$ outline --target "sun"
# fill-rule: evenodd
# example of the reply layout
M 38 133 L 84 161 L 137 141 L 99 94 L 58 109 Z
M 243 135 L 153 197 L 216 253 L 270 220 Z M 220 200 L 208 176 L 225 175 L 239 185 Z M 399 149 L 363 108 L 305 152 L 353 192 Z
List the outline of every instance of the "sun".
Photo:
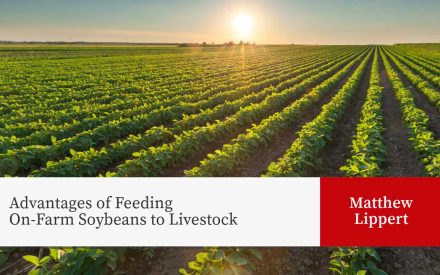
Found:
M 247 39 L 249 39 L 252 31 L 253 25 L 254 25 L 253 18 L 247 14 L 243 13 L 243 14 L 238 15 L 234 18 L 233 23 L 234 28 L 236 32 L 238 38 L 242 40 Z

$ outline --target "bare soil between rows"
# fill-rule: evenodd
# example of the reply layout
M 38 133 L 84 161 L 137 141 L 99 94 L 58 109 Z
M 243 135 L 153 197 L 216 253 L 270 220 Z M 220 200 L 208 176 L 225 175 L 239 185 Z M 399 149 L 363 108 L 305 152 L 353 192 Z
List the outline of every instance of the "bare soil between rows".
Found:
M 332 248 L 320 247 L 311 247 L 275 248 L 259 248 L 264 257 L 263 261 L 257 264 L 257 270 L 254 275 L 300 275 L 309 274 L 328 275 L 332 274 L 328 269 Z M 436 275 L 440 274 L 440 248 L 380 248 L 378 250 L 382 258 L 382 262 L 379 266 L 391 275 Z M 179 268 L 186 268 L 188 261 L 194 260 L 195 254 L 203 250 L 201 248 L 158 248 L 157 255 L 152 260 L 147 260 L 137 257 L 128 257 L 126 265 L 121 269 L 129 274 L 138 275 L 148 274 L 155 275 L 167 275 L 178 274 Z
M 257 177 L 265 173 L 270 163 L 277 160 L 279 158 L 289 149 L 294 141 L 298 137 L 298 133 L 304 125 L 312 121 L 322 110 L 322 106 L 330 102 L 333 97 L 343 86 L 359 65 L 361 61 L 360 61 L 355 64 L 343 78 L 343 79 L 336 84 L 335 88 L 323 95 L 321 99 L 302 115 L 292 126 L 276 136 L 276 138 L 257 152 L 245 166 L 237 170 L 234 176 Z
M 408 79 L 394 63 L 391 59 L 389 59 L 390 63 L 393 68 L 397 73 L 399 77 L 407 89 L 411 91 L 415 102 L 417 107 L 421 109 L 425 112 L 429 119 L 429 124 L 432 131 L 436 139 L 440 139 L 440 113 L 433 104 L 430 103 L 425 95 L 415 87 L 412 84 Z
M 269 274 L 278 275 L 327 274 L 331 274 L 328 269 L 328 263 L 331 252 L 331 248 L 275 248 L 259 248 L 263 255 L 263 261 L 257 263 L 255 275 L 265 275 Z M 195 259 L 195 254 L 203 250 L 203 248 L 160 248 L 156 249 L 156 256 L 150 260 L 146 260 L 142 255 L 128 255 L 126 264 L 121 269 L 122 272 L 127 272 L 127 274 L 140 275 L 148 274 L 151 275 L 171 275 L 178 274 L 179 268 L 187 268 L 187 263 Z
M 422 170 L 416 156 L 409 139 L 408 133 L 403 121 L 400 105 L 393 89 L 383 64 L 382 58 L 379 59 L 380 80 L 380 84 L 383 88 L 383 113 L 385 133 L 384 134 L 384 140 L 387 152 L 386 155 L 384 175 L 387 176 L 400 176 L 413 177 L 422 175 Z
M 245 133 L 248 127 L 242 127 L 226 135 L 225 135 L 220 139 L 206 146 L 201 147 L 199 151 L 193 154 L 180 163 L 166 169 L 164 175 L 167 176 L 184 176 L 184 171 L 190 169 L 199 165 L 201 160 L 205 158 L 207 154 L 222 149 L 223 145 L 228 143 L 240 134 Z M 275 153 L 271 151 L 275 148 L 281 148 L 279 142 L 276 147 L 270 146 L 265 147 L 262 149 L 268 151 L 264 153 L 260 151 L 258 153 L 258 160 L 254 159 L 252 161 L 252 170 L 246 167 L 238 171 L 234 176 L 258 176 L 267 169 L 267 165 L 281 155 L 284 151 Z M 293 141 L 296 131 L 289 130 L 291 136 L 283 138 L 283 134 L 279 135 L 283 141 L 286 150 L 289 144 L 287 143 Z M 304 95 L 307 94 L 315 87 L 320 84 L 316 84 L 309 88 L 304 92 L 300 93 L 288 104 L 285 107 L 289 106 L 293 102 Z M 270 112 L 267 117 L 281 110 L 282 109 L 275 109 Z M 338 85 L 338 87 L 342 87 L 347 78 L 344 78 Z M 329 94 L 324 95 L 324 99 L 330 100 Z M 290 134 L 286 132 L 286 136 Z M 351 72 L 355 70 L 352 68 Z M 262 120 L 261 118 L 257 123 Z M 257 163 L 258 167 L 255 166 Z
M 363 74 L 361 82 L 346 109 L 342 117 L 336 125 L 329 143 L 325 147 L 321 155 L 323 166 L 321 170 L 316 172 L 314 176 L 343 176 L 340 170 L 341 166 L 345 165 L 346 160 L 351 156 L 351 150 L 350 146 L 353 137 L 356 133 L 356 126 L 359 121 L 361 109 L 365 101 L 365 100 L 369 86 L 373 57 L 371 57 Z

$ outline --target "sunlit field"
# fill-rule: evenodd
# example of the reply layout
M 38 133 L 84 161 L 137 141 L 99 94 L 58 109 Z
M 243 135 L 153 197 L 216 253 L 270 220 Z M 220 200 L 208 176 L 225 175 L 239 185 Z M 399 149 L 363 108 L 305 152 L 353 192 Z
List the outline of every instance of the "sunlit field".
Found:
M 290 176 L 440 176 L 439 115 L 440 64 L 438 44 L 381 46 L 258 46 L 250 45 L 181 47 L 177 46 L 107 45 L 4 45 L 0 47 L 0 113 L 0 175 L 5 176 Z M 253 22 L 245 16 L 236 18 L 237 31 L 246 32 Z

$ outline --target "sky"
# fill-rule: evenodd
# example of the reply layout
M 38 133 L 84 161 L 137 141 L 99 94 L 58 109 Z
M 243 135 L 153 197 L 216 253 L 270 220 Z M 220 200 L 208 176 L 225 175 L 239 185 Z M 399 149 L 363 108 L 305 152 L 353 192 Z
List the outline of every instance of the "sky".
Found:
M 155 1 L 143 0 L 0 0 L 0 40 L 25 41 L 77 41 L 100 42 L 165 42 L 169 43 L 194 42 L 220 43 L 243 40 L 264 44 L 382 44 L 422 42 L 440 42 L 440 0 L 159 0 Z M 245 23 L 236 21 L 244 16 L 249 19 Z M 244 29 L 240 24 L 247 24 Z

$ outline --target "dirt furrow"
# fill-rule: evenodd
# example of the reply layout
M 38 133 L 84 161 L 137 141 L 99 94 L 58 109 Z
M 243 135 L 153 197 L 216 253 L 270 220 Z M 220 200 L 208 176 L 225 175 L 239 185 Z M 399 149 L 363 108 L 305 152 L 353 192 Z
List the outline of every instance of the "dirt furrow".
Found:
M 440 113 L 433 104 L 430 103 L 424 94 L 415 87 L 412 84 L 403 74 L 393 61 L 389 58 L 390 63 L 393 69 L 394 69 L 405 86 L 405 87 L 411 91 L 414 99 L 417 106 L 424 111 L 429 118 L 429 123 L 436 139 L 440 139 Z
M 265 146 L 261 151 L 257 152 L 258 154 L 248 166 L 239 169 L 235 175 L 240 176 L 259 176 L 264 172 L 271 161 L 275 160 L 283 154 L 290 146 L 295 137 L 296 133 L 300 128 L 291 129 L 280 135 L 275 142 L 276 146 Z M 240 134 L 245 132 L 248 127 L 244 127 L 238 131 L 240 132 L 235 131 L 224 137 L 211 145 L 201 149 L 183 162 L 173 167 L 166 169 L 165 174 L 167 176 L 184 176 L 184 171 L 199 165 L 201 160 L 206 159 L 207 154 L 222 149 L 223 145 L 229 143 L 234 138 Z M 316 114 L 320 112 L 320 106 L 326 102 L 328 102 L 333 92 L 328 93 L 321 99 L 324 103 L 317 105 L 316 111 L 311 111 L 306 114 L 308 118 L 312 112 Z M 346 77 L 338 84 L 338 88 L 341 88 L 346 81 L 348 77 Z M 299 98 L 305 94 L 309 93 L 314 87 L 310 87 L 306 92 L 300 94 L 297 98 Z M 350 71 L 349 74 L 350 76 L 360 62 L 359 60 Z M 282 110 L 275 110 L 269 115 L 271 115 Z M 298 125 L 302 125 L 301 121 Z M 313 115 L 310 120 L 314 117 Z
M 431 88 L 439 92 L 440 90 L 437 86 L 432 80 L 420 73 L 416 71 L 417 70 L 407 63 L 408 59 L 405 61 L 402 60 L 406 57 L 403 55 L 395 52 L 391 52 L 397 59 L 409 69 L 409 71 L 421 78 L 421 79 L 429 84 Z M 416 65 L 420 67 L 423 67 L 419 65 L 413 62 Z M 433 74 L 435 74 L 436 73 L 429 71 Z M 425 70 L 430 71 L 428 70 L 424 68 Z
M 404 125 L 400 105 L 396 97 L 387 74 L 384 67 L 381 57 L 379 60 L 379 66 L 381 78 L 381 86 L 384 87 L 383 94 L 383 113 L 385 133 L 384 132 L 385 141 L 385 145 L 387 149 L 387 156 L 385 162 L 385 167 L 384 176 L 422 176 L 422 170 L 410 143 L 406 127 Z
M 337 85 L 333 90 L 325 94 L 315 105 L 312 109 L 308 111 L 293 125 L 285 131 L 277 136 L 271 143 L 264 147 L 261 147 L 260 151 L 256 152 L 255 157 L 245 166 L 238 169 L 234 176 L 258 177 L 264 173 L 271 162 L 275 161 L 283 155 L 291 146 L 294 140 L 298 137 L 298 133 L 304 125 L 313 120 L 321 111 L 322 106 L 328 103 L 332 98 L 344 85 L 348 79 L 354 72 L 361 62 L 359 61 L 341 81 Z
M 339 168 L 344 165 L 346 161 L 351 155 L 351 142 L 353 137 L 356 133 L 356 128 L 358 121 L 359 123 L 361 108 L 365 101 L 370 79 L 373 57 L 371 57 L 367 67 L 362 77 L 362 80 L 356 92 L 351 100 L 351 105 L 348 106 L 343 116 L 337 124 L 330 141 L 325 147 L 321 155 L 322 165 L 322 170 L 314 172 L 314 176 L 343 176 Z

